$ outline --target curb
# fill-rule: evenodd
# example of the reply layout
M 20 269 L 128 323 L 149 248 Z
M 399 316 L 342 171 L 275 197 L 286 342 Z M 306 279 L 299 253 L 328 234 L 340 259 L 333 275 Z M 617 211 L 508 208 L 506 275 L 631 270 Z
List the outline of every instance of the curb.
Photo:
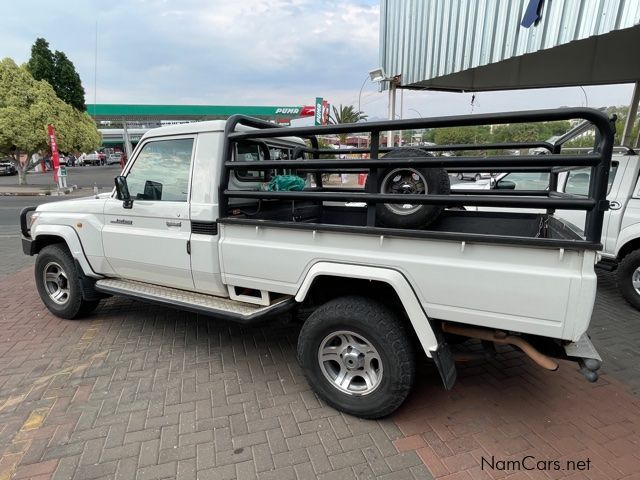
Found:
M 57 189 L 34 191 L 30 191 L 26 192 L 16 191 L 0 192 L 0 196 L 64 196 L 72 193 L 78 188 L 76 184 L 63 190 L 58 191 Z

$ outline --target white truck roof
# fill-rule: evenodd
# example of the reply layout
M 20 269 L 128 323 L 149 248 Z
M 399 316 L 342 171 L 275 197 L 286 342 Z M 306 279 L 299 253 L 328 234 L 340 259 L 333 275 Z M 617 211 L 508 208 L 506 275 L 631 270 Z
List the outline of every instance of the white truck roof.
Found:
M 226 124 L 226 120 L 212 120 L 208 121 L 193 122 L 166 126 L 151 129 L 142 136 L 141 141 L 150 138 L 164 136 L 177 135 L 194 134 L 208 132 L 223 132 Z M 281 137 L 277 139 L 295 143 L 304 146 L 304 142 L 298 137 L 290 137 Z M 239 124 L 236 128 L 237 131 L 250 130 L 254 129 Z M 274 128 L 278 127 L 275 123 Z
M 179 135 L 195 133 L 218 131 L 224 131 L 226 121 L 222 120 L 212 120 L 208 121 L 194 122 L 172 125 L 155 128 L 150 130 L 143 135 L 143 139 L 152 137 L 174 135 Z

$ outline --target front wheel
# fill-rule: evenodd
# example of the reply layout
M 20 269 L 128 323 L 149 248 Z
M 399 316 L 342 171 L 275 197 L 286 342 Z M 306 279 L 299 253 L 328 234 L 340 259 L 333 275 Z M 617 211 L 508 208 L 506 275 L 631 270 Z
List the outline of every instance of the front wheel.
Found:
M 98 306 L 100 300 L 84 300 L 82 296 L 82 290 L 79 277 L 79 272 L 68 249 L 63 244 L 55 244 L 44 247 L 37 256 L 35 267 L 35 280 L 40 297 L 47 308 L 56 316 L 66 319 L 75 319 L 87 315 Z
M 617 281 L 618 287 L 623 297 L 636 309 L 640 310 L 640 250 L 636 250 L 625 256 L 620 263 L 616 272 Z
M 362 297 L 349 296 L 335 299 L 318 308 L 303 325 L 298 342 L 298 358 L 308 382 L 319 397 L 334 408 L 359 417 L 374 419 L 389 415 L 403 403 L 413 386 L 415 371 L 413 344 L 405 327 L 397 313 L 377 301 Z

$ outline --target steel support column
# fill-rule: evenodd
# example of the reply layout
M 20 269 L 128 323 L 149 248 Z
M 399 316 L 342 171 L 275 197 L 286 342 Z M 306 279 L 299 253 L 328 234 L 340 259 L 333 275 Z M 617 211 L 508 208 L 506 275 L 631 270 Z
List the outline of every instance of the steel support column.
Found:
M 626 145 L 632 141 L 631 136 L 635 122 L 638 108 L 638 104 L 640 100 L 640 81 L 636 81 L 634 88 L 632 98 L 624 128 L 621 139 L 621 145 Z M 638 142 L 636 139 L 636 148 Z

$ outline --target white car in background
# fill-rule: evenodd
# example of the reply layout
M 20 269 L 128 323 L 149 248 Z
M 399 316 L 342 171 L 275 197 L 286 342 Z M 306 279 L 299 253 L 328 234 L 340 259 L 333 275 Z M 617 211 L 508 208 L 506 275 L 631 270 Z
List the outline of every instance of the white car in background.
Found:
M 94 165 L 98 166 L 103 165 L 105 161 L 104 154 L 97 151 L 93 151 L 86 154 L 83 165 Z
M 119 164 L 121 160 L 122 156 L 122 154 L 117 152 L 116 153 L 112 153 L 107 157 L 106 162 L 107 165 L 115 164 Z
M 460 180 L 471 179 L 477 181 L 484 179 L 488 179 L 492 178 L 492 174 L 488 172 L 460 172 L 456 174 L 456 178 Z

